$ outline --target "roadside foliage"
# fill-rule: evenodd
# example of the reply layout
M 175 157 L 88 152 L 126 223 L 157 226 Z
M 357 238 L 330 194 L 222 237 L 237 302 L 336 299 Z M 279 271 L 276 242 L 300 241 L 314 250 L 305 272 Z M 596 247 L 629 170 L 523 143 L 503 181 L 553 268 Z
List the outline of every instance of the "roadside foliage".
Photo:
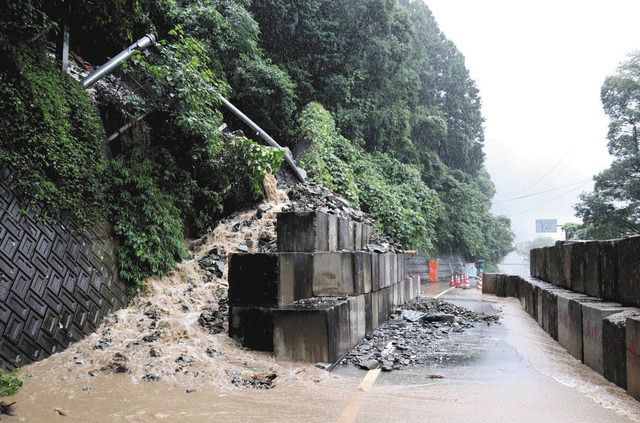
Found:
M 0 66 L 0 159 L 14 166 L 22 178 L 15 182 L 31 201 L 41 204 L 51 218 L 67 212 L 86 225 L 100 218 L 111 222 L 119 241 L 120 275 L 139 289 L 145 276 L 165 273 L 187 254 L 182 238 L 201 235 L 230 213 L 253 205 L 261 199 L 263 176 L 279 169 L 284 153 L 262 145 L 252 136 L 222 137 L 219 128 L 225 121 L 233 130 L 245 127 L 221 107 L 219 95 L 223 94 L 281 143 L 298 152 L 313 181 L 325 184 L 377 219 L 381 230 L 408 247 L 434 253 L 456 250 L 469 258 L 498 262 L 511 248 L 513 237 L 508 219 L 489 213 L 494 189 L 484 165 L 483 124 L 478 91 L 456 46 L 443 35 L 426 5 L 416 0 L 340 0 L 293 2 L 282 0 L 120 0 L 76 2 L 33 0 L 9 0 L 0 13 L 3 62 Z M 127 88 L 117 92 L 96 88 L 97 108 L 81 85 L 60 71 L 50 55 L 65 18 L 69 26 L 73 56 L 98 66 L 146 33 L 155 33 L 159 44 L 129 61 L 120 74 Z M 131 129 L 106 146 L 102 140 L 122 125 L 144 115 L 145 125 Z

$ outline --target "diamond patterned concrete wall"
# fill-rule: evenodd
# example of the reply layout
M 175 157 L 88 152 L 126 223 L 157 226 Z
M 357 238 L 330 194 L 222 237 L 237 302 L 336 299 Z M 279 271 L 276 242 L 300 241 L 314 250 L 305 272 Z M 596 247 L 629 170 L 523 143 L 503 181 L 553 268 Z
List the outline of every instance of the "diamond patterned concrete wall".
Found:
M 12 369 L 44 358 L 67 347 L 71 343 L 94 331 L 104 316 L 124 306 L 127 302 L 126 287 L 117 277 L 115 257 L 115 245 L 110 235 L 110 227 L 106 224 L 98 224 L 80 232 L 67 218 L 58 223 L 45 222 L 38 218 L 40 214 L 37 208 L 29 207 L 20 201 L 19 195 L 8 187 L 7 181 L 12 174 L 8 167 L 0 165 L 0 368 Z

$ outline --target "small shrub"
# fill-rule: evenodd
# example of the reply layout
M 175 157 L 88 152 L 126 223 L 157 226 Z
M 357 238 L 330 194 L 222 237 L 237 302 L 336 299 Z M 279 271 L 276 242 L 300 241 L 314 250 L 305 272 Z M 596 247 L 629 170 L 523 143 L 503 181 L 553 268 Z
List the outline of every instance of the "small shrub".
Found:
M 14 396 L 23 385 L 23 381 L 15 375 L 16 371 L 9 372 L 0 370 L 0 397 L 9 396 Z

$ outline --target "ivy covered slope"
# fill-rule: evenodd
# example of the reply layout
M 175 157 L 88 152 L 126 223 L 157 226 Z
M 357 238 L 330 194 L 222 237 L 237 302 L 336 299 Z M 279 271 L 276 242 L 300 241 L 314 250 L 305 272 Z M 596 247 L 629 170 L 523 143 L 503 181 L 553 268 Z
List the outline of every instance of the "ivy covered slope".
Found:
M 224 215 L 258 201 L 262 194 L 261 183 L 266 173 L 277 171 L 284 153 L 239 136 L 224 140 L 218 128 L 223 122 L 218 93 L 229 94 L 226 73 L 211 39 L 195 36 L 207 23 L 188 31 L 195 14 L 185 14 L 191 21 L 181 20 L 182 13 L 166 7 L 158 17 L 158 25 L 173 25 L 163 35 L 163 40 L 148 58 L 137 56 L 126 71 L 145 88 L 120 100 L 97 90 L 98 110 L 80 83 L 60 71 L 50 55 L 46 37 L 55 38 L 55 29 L 36 42 L 28 42 L 35 34 L 56 21 L 61 2 L 12 2 L 0 13 L 3 61 L 0 67 L 1 114 L 0 159 L 9 163 L 20 175 L 13 182 L 32 202 L 41 204 L 49 217 L 56 218 L 65 211 L 86 226 L 101 218 L 111 222 L 119 242 L 119 266 L 122 277 L 138 288 L 146 275 L 161 274 L 172 268 L 176 261 L 186 256 L 184 236 L 202 234 Z M 147 6 L 135 1 L 141 28 L 126 30 L 118 25 L 131 25 L 131 20 L 117 22 L 117 17 L 130 12 L 131 2 L 112 2 L 104 9 L 91 2 L 82 2 L 72 14 L 72 47 L 75 53 L 101 64 L 139 35 L 138 30 L 157 31 Z M 105 126 L 111 131 L 141 113 L 148 113 L 144 126 L 128 132 L 109 145 L 105 143 Z M 102 50 L 90 51 L 92 35 L 111 25 L 122 34 L 117 38 L 107 37 Z M 204 20 L 214 19 L 228 29 L 231 25 L 210 2 L 198 15 Z M 233 49 L 233 40 L 220 36 L 215 45 Z M 251 84 L 253 90 L 269 91 L 272 80 L 266 78 L 265 84 Z M 235 19 L 251 18 L 240 6 L 245 15 L 230 14 Z M 260 56 L 253 25 L 255 54 Z M 235 60 L 243 53 L 234 49 Z M 251 43 L 251 39 L 241 39 L 239 43 Z

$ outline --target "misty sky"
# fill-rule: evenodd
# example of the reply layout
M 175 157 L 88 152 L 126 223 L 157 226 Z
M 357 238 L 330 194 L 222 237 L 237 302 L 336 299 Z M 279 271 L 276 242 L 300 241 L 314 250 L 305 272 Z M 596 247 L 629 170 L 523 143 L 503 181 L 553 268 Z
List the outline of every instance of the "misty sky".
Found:
M 592 188 L 591 177 L 608 166 L 611 159 L 606 149 L 607 118 L 602 110 L 599 96 L 602 83 L 633 50 L 640 49 L 640 0 L 581 1 L 569 0 L 547 0 L 525 1 L 501 0 L 425 0 L 446 36 L 453 41 L 465 56 L 467 65 L 480 90 L 485 118 L 487 166 L 497 190 L 493 207 L 494 212 L 511 217 L 517 243 L 535 237 L 535 218 L 557 218 L 560 224 L 570 221 L 579 221 L 574 215 L 573 206 L 579 194 Z M 547 190 L 553 191 L 515 201 L 502 201 Z

